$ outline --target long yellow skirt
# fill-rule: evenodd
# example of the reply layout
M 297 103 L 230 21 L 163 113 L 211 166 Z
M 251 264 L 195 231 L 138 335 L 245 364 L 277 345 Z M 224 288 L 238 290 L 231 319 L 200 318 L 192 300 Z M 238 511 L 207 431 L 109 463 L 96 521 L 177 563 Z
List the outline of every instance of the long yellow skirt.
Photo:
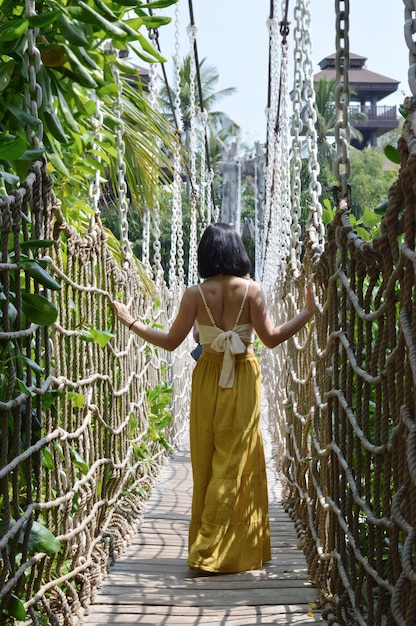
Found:
M 266 470 L 263 443 L 260 427 L 260 378 L 258 364 L 255 355 L 237 355 L 234 386 L 230 389 L 222 389 L 218 384 L 223 357 L 204 352 L 198 360 L 193 373 L 190 421 L 190 440 L 193 480 L 192 516 L 189 531 L 189 543 L 188 566 L 206 571 L 228 573 L 260 568 L 263 563 L 271 559 Z

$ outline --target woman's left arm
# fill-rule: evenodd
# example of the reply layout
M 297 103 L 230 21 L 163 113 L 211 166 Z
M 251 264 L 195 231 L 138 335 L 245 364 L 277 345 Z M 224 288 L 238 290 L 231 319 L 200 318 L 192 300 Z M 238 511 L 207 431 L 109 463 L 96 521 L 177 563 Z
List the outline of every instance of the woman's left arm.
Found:
M 166 350 L 171 351 L 178 347 L 184 340 L 192 328 L 196 318 L 196 298 L 192 287 L 186 290 L 181 301 L 178 313 L 170 329 L 166 331 L 153 328 L 134 318 L 126 305 L 117 301 L 112 302 L 113 309 L 119 321 L 144 340 Z

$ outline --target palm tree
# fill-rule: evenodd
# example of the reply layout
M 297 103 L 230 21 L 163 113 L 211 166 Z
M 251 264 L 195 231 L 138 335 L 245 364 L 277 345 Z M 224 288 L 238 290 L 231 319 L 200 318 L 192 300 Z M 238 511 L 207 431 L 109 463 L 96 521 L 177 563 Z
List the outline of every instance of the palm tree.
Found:
M 195 80 L 195 90 L 196 96 L 195 109 L 197 117 L 196 122 L 198 127 L 198 113 L 203 109 L 207 114 L 207 128 L 210 136 L 209 141 L 215 140 L 215 135 L 220 135 L 223 140 L 225 135 L 229 137 L 238 135 L 240 128 L 226 113 L 216 110 L 215 107 L 223 98 L 234 94 L 236 89 L 231 87 L 216 91 L 219 76 L 216 68 L 206 64 L 205 58 L 198 64 L 198 71 Z M 184 137 L 184 145 L 188 148 L 190 141 L 191 119 L 191 58 L 188 54 L 183 60 L 179 71 L 180 83 L 180 103 L 182 117 Z M 160 99 L 162 107 L 168 119 L 173 123 L 175 122 L 171 104 L 175 99 L 174 91 L 170 86 L 165 84 L 160 91 Z M 202 104 L 198 95 L 198 74 L 200 79 L 200 90 L 202 94 Z
M 335 79 L 330 80 L 320 79 L 315 85 L 315 97 L 317 116 L 316 126 L 318 147 L 318 159 L 321 164 L 325 164 L 331 167 L 335 154 L 334 148 L 328 137 L 334 137 L 337 120 L 337 110 L 335 106 L 335 97 L 336 83 Z M 356 110 L 350 113 L 349 117 L 351 122 L 356 121 L 365 121 L 365 115 Z M 361 141 L 363 135 L 351 125 L 350 129 L 351 137 Z

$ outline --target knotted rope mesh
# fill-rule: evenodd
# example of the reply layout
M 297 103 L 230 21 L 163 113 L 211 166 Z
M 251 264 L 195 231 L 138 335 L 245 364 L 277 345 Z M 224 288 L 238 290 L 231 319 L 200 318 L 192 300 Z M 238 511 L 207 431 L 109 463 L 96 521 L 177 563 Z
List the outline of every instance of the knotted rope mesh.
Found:
M 415 411 L 416 345 L 415 275 L 416 267 L 415 242 L 415 122 L 416 102 L 415 97 L 404 100 L 407 118 L 398 146 L 401 160 L 399 178 L 389 191 L 388 208 L 381 222 L 381 234 L 369 242 L 362 240 L 353 229 L 349 217 L 348 162 L 343 151 L 337 165 L 342 178 L 335 200 L 337 211 L 323 238 L 319 212 L 313 211 L 313 219 L 304 243 L 305 253 L 298 278 L 291 270 L 276 284 L 274 303 L 270 301 L 276 324 L 297 313 L 303 307 L 305 276 L 315 274 L 317 310 L 314 321 L 285 345 L 262 356 L 262 371 L 275 447 L 275 456 L 284 483 L 284 504 L 294 520 L 309 566 L 311 579 L 322 592 L 324 617 L 332 624 L 351 625 L 408 625 L 414 623 L 416 611 L 416 572 L 414 562 L 416 534 Z M 340 22 L 347 23 L 348 2 L 339 1 Z M 340 54 L 349 46 L 347 38 L 337 49 Z M 341 62 L 344 78 L 347 65 Z
M 321 591 L 324 599 L 324 617 L 332 624 L 407 625 L 414 622 L 416 595 L 416 573 L 414 563 L 416 511 L 415 439 L 416 320 L 415 301 L 416 270 L 414 197 L 416 169 L 414 126 L 416 102 L 410 98 L 405 101 L 408 116 L 399 145 L 401 167 L 398 179 L 389 192 L 388 209 L 381 223 L 381 234 L 371 242 L 364 242 L 352 228 L 346 199 L 340 192 L 335 219 L 328 227 L 326 245 L 318 261 L 313 262 L 313 241 L 306 240 L 305 273 L 315 272 L 318 307 L 314 322 L 283 348 L 278 348 L 275 358 L 280 370 L 264 367 L 267 385 L 274 389 L 275 399 L 269 393 L 269 404 L 275 429 L 276 457 L 281 468 L 285 489 L 284 503 L 295 522 L 309 566 L 311 578 Z M 292 290 L 288 281 L 285 297 L 288 315 L 302 308 L 303 286 L 301 278 Z
M 133 316 L 167 326 L 164 302 L 157 306 L 155 295 L 134 266 L 121 267 L 110 254 L 99 218 L 83 238 L 65 223 L 43 162 L 36 162 L 25 184 L 15 194 L 0 198 L 2 247 L 1 282 L 3 287 L 1 347 L 2 353 L 0 418 L 1 422 L 1 462 L 0 477 L 1 521 L 0 596 L 2 609 L 8 605 L 12 592 L 25 600 L 25 606 L 34 624 L 39 623 L 41 609 L 52 623 L 75 624 L 94 596 L 94 590 L 105 574 L 109 564 L 125 548 L 141 518 L 149 492 L 168 456 L 167 448 L 176 444 L 185 429 L 188 412 L 189 357 L 186 347 L 169 359 L 164 352 L 149 346 L 114 320 L 110 300 L 117 298 L 130 304 Z M 52 247 L 43 250 L 42 258 L 61 287 L 59 291 L 45 290 L 20 267 L 19 262 L 24 242 L 32 239 L 53 241 Z M 60 313 L 51 328 L 23 322 L 19 289 L 21 275 L 25 277 L 25 290 L 44 294 Z M 168 419 L 167 411 L 174 412 L 175 420 L 162 437 L 160 424 Z M 170 385 L 174 391 L 174 402 L 170 401 Z M 14 279 L 12 284 L 17 293 L 11 293 L 11 273 Z M 16 303 L 17 316 L 10 302 Z

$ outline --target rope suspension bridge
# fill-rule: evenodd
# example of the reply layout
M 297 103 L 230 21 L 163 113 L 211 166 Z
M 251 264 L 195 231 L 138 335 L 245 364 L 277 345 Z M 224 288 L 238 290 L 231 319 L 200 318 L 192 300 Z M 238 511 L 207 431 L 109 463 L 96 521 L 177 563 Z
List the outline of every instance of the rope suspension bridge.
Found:
M 184 150 L 179 140 L 173 147 L 171 242 L 168 272 L 162 264 L 158 199 L 143 211 L 143 253 L 140 262 L 134 257 L 128 231 L 129 192 L 126 183 L 124 86 L 117 61 L 111 64 L 116 156 L 111 174 L 121 226 L 121 246 L 117 247 L 100 220 L 105 152 L 100 153 L 100 133 L 105 134 L 105 88 L 92 104 L 95 164 L 90 175 L 88 227 L 81 233 L 71 224 L 58 195 L 47 159 L 42 154 L 42 98 L 47 98 L 38 37 L 48 18 L 37 15 L 35 0 L 26 0 L 24 13 L 25 96 L 28 112 L 23 118 L 34 158 L 23 183 L 0 196 L 1 221 L 0 298 L 0 603 L 2 623 L 52 624 L 155 623 L 314 623 L 410 626 L 416 618 L 415 415 L 416 342 L 415 280 L 415 121 L 416 101 L 414 31 L 415 1 L 405 0 L 405 32 L 410 54 L 409 83 L 412 94 L 403 103 L 405 120 L 398 146 L 401 168 L 390 192 L 379 236 L 364 242 L 351 226 L 349 176 L 348 1 L 335 1 L 336 63 L 336 211 L 330 225 L 323 226 L 315 127 L 316 113 L 310 57 L 310 1 L 294 2 L 295 85 L 290 103 L 288 74 L 287 3 L 270 3 L 270 76 L 264 201 L 255 219 L 256 271 L 276 321 L 290 317 L 300 308 L 308 275 L 315 274 L 317 313 L 313 323 L 285 345 L 261 354 L 265 430 L 270 440 L 269 467 L 274 560 L 263 572 L 190 579 L 184 572 L 185 523 L 187 514 L 186 441 L 193 344 L 191 338 L 170 355 L 148 345 L 115 321 L 109 302 L 116 298 L 128 303 L 134 316 L 167 328 L 171 323 L 186 285 L 197 281 L 196 254 L 197 230 L 220 217 L 211 192 L 212 172 L 203 149 L 197 160 L 196 135 L 207 126 L 203 108 L 197 125 L 198 63 L 195 26 L 191 12 L 190 43 L 191 76 L 190 153 L 186 175 L 191 190 L 188 277 L 185 273 L 182 199 Z M 307 232 L 301 240 L 300 169 L 307 149 L 310 203 Z M 121 600 L 106 603 L 97 593 L 113 563 L 116 578 Z M 174 113 L 181 136 L 179 45 L 177 36 Z M 156 67 L 150 71 L 149 100 L 156 107 Z M 127 618 L 122 602 L 132 606 L 129 586 L 137 584 L 135 610 Z M 137 571 L 116 569 L 127 562 L 137 564 Z M 163 558 L 175 559 L 172 571 Z M 143 587 L 158 580 L 159 588 Z M 122 37 L 114 25 L 113 38 Z M 179 6 L 175 18 L 178 34 Z

